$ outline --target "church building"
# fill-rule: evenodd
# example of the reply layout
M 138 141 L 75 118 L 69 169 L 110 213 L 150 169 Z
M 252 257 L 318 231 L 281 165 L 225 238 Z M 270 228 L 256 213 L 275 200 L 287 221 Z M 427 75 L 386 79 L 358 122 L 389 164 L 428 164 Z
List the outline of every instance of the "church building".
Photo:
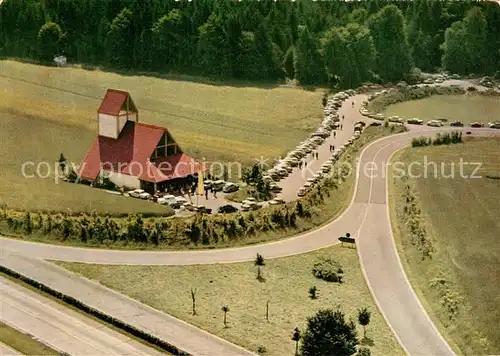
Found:
M 152 193 L 163 191 L 170 185 L 181 184 L 204 168 L 202 164 L 184 153 L 167 128 L 139 122 L 139 113 L 129 93 L 124 91 L 109 88 L 97 112 L 98 128 L 98 134 L 79 167 L 78 174 L 81 179 L 92 182 L 99 178 L 102 173 L 106 174 L 113 183 L 119 186 L 136 189 L 140 188 Z

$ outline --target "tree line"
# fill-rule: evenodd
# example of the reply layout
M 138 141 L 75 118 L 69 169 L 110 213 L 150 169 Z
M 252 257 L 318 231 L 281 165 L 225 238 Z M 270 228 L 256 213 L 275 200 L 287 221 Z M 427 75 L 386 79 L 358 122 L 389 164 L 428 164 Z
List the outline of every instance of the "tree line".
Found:
M 458 74 L 496 74 L 500 69 L 500 6 L 489 2 L 420 0 L 397 2 L 370 0 L 364 2 L 262 1 L 198 0 L 193 2 L 169 0 L 5 0 L 0 7 L 0 56 L 51 62 L 55 55 L 65 55 L 69 62 L 93 65 L 111 69 L 201 75 L 221 80 L 234 79 L 269 81 L 296 79 L 303 85 L 324 84 L 354 87 L 366 81 L 393 82 L 403 79 L 415 67 L 425 71 L 434 71 L 440 67 Z

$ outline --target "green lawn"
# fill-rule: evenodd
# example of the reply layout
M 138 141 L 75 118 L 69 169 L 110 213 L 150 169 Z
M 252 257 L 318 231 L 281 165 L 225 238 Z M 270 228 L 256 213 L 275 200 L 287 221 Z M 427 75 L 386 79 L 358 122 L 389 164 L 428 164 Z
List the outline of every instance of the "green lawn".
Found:
M 455 162 L 454 172 L 458 177 L 452 179 L 434 178 L 434 168 L 429 168 L 429 178 L 412 179 L 407 182 L 416 189 L 418 205 L 423 213 L 424 225 L 431 240 L 434 251 L 431 259 L 422 260 L 421 255 L 412 243 L 408 229 L 403 222 L 405 202 L 402 197 L 405 184 L 400 180 L 394 180 L 390 186 L 392 223 L 403 263 L 411 281 L 427 310 L 449 341 L 467 355 L 496 354 L 500 353 L 500 334 L 498 326 L 500 319 L 500 295 L 497 290 L 500 283 L 500 245 L 497 240 L 500 235 L 500 180 L 486 177 L 500 177 L 500 138 L 473 138 L 460 145 L 404 149 L 393 158 L 393 162 L 422 162 L 425 156 L 429 162 L 446 163 L 444 174 L 448 175 L 452 172 L 450 162 Z M 483 178 L 471 179 L 460 178 L 459 162 L 461 158 L 466 162 L 482 162 L 481 169 L 475 174 Z M 464 175 L 471 175 L 475 165 L 464 166 Z M 423 173 L 423 169 L 414 166 L 413 173 Z M 459 311 L 455 317 L 451 311 L 454 307 Z
M 8 346 L 13 349 L 18 351 L 22 354 L 27 355 L 39 355 L 37 356 L 46 355 L 61 355 L 59 353 L 40 342 L 36 340 L 31 336 L 23 333 L 1 322 L 0 323 L 0 342 Z
M 277 87 L 271 89 L 202 84 L 185 81 L 169 80 L 140 76 L 124 76 L 111 73 L 73 68 L 62 68 L 46 67 L 10 61 L 0 61 L 0 111 L 68 123 L 96 132 L 96 111 L 108 87 L 129 91 L 138 107 L 141 121 L 168 127 L 183 149 L 195 156 L 209 160 L 236 160 L 248 163 L 259 157 L 277 157 L 292 148 L 317 128 L 322 118 L 321 91 L 310 91 L 294 88 Z M 90 134 L 81 142 L 83 152 L 89 147 L 92 138 Z
M 408 101 L 391 105 L 382 112 L 387 116 L 399 116 L 407 119 L 415 117 L 426 121 L 438 118 L 445 118 L 449 121 L 453 121 L 457 120 L 466 124 L 478 121 L 486 124 L 500 119 L 500 101 L 499 97 L 492 97 L 476 95 L 472 96 L 468 95 L 435 95 L 430 97 L 418 100 Z
M 356 250 L 336 246 L 307 254 L 267 261 L 261 272 L 266 282 L 259 282 L 256 278 L 256 269 L 253 263 L 245 263 L 190 266 L 109 266 L 55 262 L 59 265 L 90 278 L 142 302 L 202 328 L 216 335 L 256 352 L 261 345 L 267 350 L 266 354 L 276 356 L 294 354 L 294 343 L 290 340 L 294 327 L 305 328 L 307 318 L 321 308 L 335 308 L 339 305 L 345 313 L 356 321 L 356 309 L 366 306 L 372 313 L 372 319 L 367 329 L 367 343 L 371 345 L 372 355 L 403 355 L 402 350 L 378 310 L 366 285 L 360 269 Z M 345 272 L 345 283 L 340 284 L 324 282 L 315 278 L 312 273 L 312 266 L 321 257 L 333 258 L 340 262 Z M 197 316 L 192 316 L 190 288 L 196 288 Z M 224 304 L 230 308 L 228 315 L 228 328 L 224 328 L 221 308 Z M 313 300 L 308 297 L 308 289 L 314 285 L 318 288 L 318 299 Z M 266 304 L 269 300 L 269 323 L 265 318 Z M 362 339 L 362 329 L 358 324 L 358 334 Z
M 71 184 L 60 181 L 57 185 L 54 173 L 59 154 L 63 151 L 69 161 L 79 160 L 84 154 L 93 138 L 94 134 L 88 130 L 73 126 L 47 120 L 20 116 L 0 112 L 0 137 L 2 158 L 0 165 L 0 204 L 5 204 L 11 208 L 35 211 L 41 210 L 48 211 L 64 211 L 68 209 L 75 212 L 83 211 L 88 212 L 96 211 L 100 213 L 148 213 L 165 214 L 171 211 L 166 207 L 150 202 L 113 195 L 102 190 L 79 184 Z M 32 161 L 37 165 L 41 162 L 48 162 L 50 166 L 50 175 L 43 179 L 49 171 L 47 166 L 40 164 L 39 176 L 34 165 L 27 166 L 24 176 L 22 170 L 23 163 Z
M 277 224 L 273 224 L 272 228 L 250 234 L 241 234 L 236 237 L 228 237 L 226 234 L 211 238 L 206 242 L 195 243 L 185 233 L 187 219 L 176 219 L 170 220 L 171 225 L 160 240 L 158 248 L 151 243 L 143 244 L 131 241 L 119 240 L 115 242 L 96 240 L 81 241 L 78 227 L 74 231 L 74 235 L 62 240 L 60 230 L 49 235 L 41 226 L 47 226 L 36 223 L 36 228 L 30 235 L 26 235 L 23 229 L 9 228 L 7 221 L 0 221 L 0 230 L 12 236 L 35 241 L 90 247 L 128 249 L 197 249 L 219 247 L 230 247 L 260 243 L 286 238 L 317 227 L 338 216 L 346 209 L 351 200 L 355 183 L 355 174 L 350 174 L 343 180 L 338 180 L 338 187 L 322 187 L 323 199 L 311 207 L 313 215 L 309 218 L 298 218 L 294 228 L 282 228 Z M 102 213 L 123 212 L 127 209 L 137 212 L 165 212 L 165 208 L 157 204 L 130 198 L 115 196 L 100 190 L 80 185 L 63 183 L 55 185 L 51 179 L 42 180 L 28 179 L 21 178 L 19 167 L 13 162 L 3 174 L 5 178 L 13 181 L 13 186 L 19 186 L 20 191 L 12 190 L 8 184 L 1 189 L 0 202 L 8 202 L 10 206 L 29 208 L 33 211 L 39 209 L 71 208 L 73 211 L 94 208 Z M 400 131 L 402 127 L 385 128 L 381 127 L 368 127 L 354 144 L 348 147 L 337 164 L 340 167 L 347 166 L 354 167 L 362 148 L 376 139 Z M 264 209 L 257 212 L 242 214 L 248 224 L 255 224 L 266 218 L 270 210 Z M 217 224 L 228 218 L 238 220 L 239 215 L 230 215 L 214 214 L 206 217 L 209 223 Z M 114 219 L 121 226 L 127 226 L 125 218 Z M 153 224 L 159 220 L 146 219 L 147 224 Z M 56 156 L 57 152 L 52 152 L 49 156 Z M 251 214 L 255 220 L 248 220 Z M 36 222 L 37 218 L 33 215 L 32 219 Z M 12 141 L 13 149 L 17 147 Z M 45 122 L 40 119 L 37 123 Z M 22 186 L 24 180 L 26 184 Z

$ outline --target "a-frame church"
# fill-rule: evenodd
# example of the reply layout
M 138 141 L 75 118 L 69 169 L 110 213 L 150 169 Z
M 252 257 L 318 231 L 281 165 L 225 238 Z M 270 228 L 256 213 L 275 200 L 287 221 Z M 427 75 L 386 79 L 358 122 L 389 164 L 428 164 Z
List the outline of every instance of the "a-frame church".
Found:
M 79 167 L 78 174 L 80 178 L 91 182 L 99 179 L 101 172 L 105 172 L 115 185 L 130 188 L 140 188 L 152 193 L 163 191 L 170 184 L 180 183 L 187 178 L 194 175 L 204 168 L 201 164 L 183 152 L 170 133 L 167 128 L 139 122 L 139 113 L 129 93 L 124 91 L 109 88 L 97 112 L 98 128 L 98 135 Z

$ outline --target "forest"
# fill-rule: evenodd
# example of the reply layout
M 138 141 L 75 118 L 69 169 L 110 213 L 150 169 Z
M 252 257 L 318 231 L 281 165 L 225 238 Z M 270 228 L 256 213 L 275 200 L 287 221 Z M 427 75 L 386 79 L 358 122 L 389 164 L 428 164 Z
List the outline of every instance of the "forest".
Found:
M 355 87 L 364 82 L 394 82 L 411 79 L 416 72 L 444 70 L 463 75 L 500 75 L 500 5 L 490 2 L 418 0 L 412 1 L 386 1 L 372 0 L 348 2 L 332 1 L 197 0 L 193 1 L 158 0 L 4 0 L 0 7 L 0 57 L 50 63 L 56 55 L 65 55 L 70 63 L 87 65 L 119 71 L 170 73 L 204 76 L 218 80 L 239 79 L 249 81 L 273 82 L 294 79 L 302 85 L 320 85 Z

